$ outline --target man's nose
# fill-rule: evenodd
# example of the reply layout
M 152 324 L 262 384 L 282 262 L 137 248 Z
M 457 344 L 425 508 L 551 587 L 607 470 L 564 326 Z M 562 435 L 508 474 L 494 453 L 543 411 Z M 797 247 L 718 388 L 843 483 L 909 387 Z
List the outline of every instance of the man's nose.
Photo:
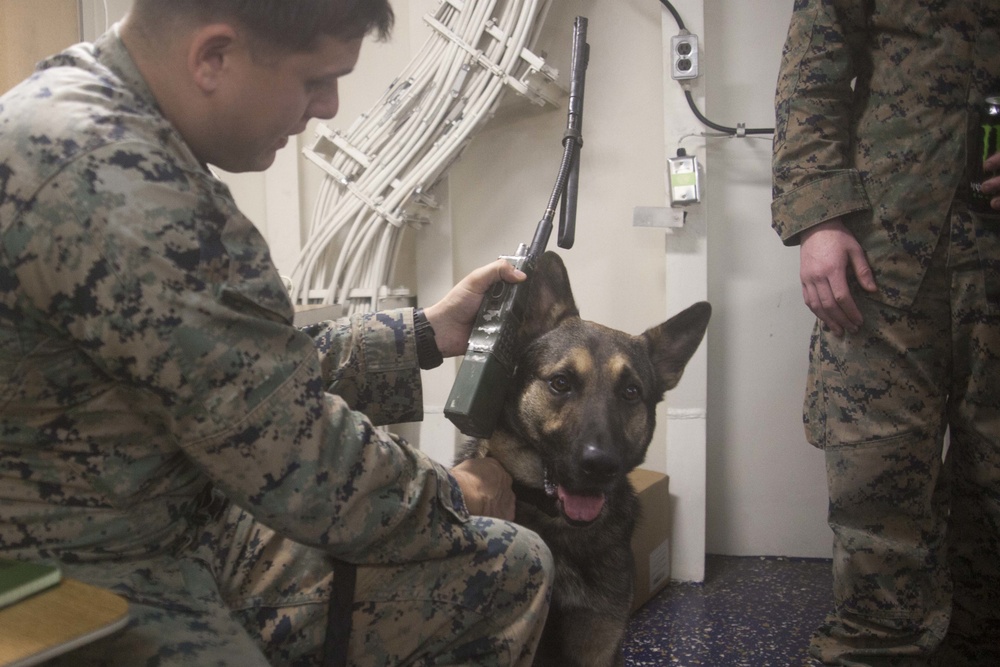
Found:
M 328 120 L 334 118 L 339 109 L 339 96 L 337 88 L 335 86 L 333 90 L 314 99 L 307 110 L 307 114 L 309 118 L 317 118 L 323 120 Z

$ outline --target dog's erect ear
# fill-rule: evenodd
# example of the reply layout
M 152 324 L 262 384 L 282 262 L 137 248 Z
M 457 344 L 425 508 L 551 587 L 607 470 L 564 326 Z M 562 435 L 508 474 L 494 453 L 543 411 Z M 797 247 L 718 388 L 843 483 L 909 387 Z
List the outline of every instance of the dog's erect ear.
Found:
M 524 321 L 521 331 L 521 341 L 527 342 L 554 328 L 566 317 L 580 316 L 572 294 L 567 273 L 564 263 L 556 253 L 548 250 L 538 259 L 536 268 L 529 280 L 529 292 Z
M 660 325 L 651 328 L 642 334 L 648 346 L 650 357 L 655 367 L 661 383 L 660 391 L 665 392 L 675 387 L 681 378 L 684 369 L 703 339 L 711 314 L 711 305 L 707 302 L 697 302 Z

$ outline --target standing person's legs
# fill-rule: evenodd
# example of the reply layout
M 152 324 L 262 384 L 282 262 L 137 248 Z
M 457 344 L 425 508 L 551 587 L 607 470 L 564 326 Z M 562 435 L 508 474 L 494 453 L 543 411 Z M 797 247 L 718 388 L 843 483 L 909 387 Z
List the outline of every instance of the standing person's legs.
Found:
M 830 665 L 923 666 L 944 637 L 949 621 L 951 591 L 945 551 L 945 535 L 948 512 L 948 490 L 942 455 L 948 377 L 950 366 L 950 318 L 944 265 L 947 243 L 942 243 L 913 308 L 905 311 L 856 295 L 866 323 L 858 333 L 838 338 L 818 326 L 810 351 L 811 366 L 805 406 L 805 421 L 809 441 L 825 450 L 830 498 L 829 522 L 834 534 L 834 593 L 836 610 L 812 638 L 811 653 Z
M 953 317 L 954 377 L 950 405 L 951 444 L 947 458 L 954 477 L 948 540 L 950 563 L 954 585 L 952 622 L 936 663 L 942 667 L 982 667 L 1000 665 L 1000 221 L 984 221 L 976 226 L 969 215 L 961 212 L 954 217 L 950 263 L 953 277 Z

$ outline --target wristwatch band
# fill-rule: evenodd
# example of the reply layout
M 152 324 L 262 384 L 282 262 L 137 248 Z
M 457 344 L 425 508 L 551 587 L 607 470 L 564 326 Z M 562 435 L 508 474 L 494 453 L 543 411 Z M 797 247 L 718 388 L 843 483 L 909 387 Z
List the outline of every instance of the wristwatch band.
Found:
M 413 314 L 418 362 L 420 368 L 426 370 L 432 369 L 442 364 L 443 358 L 436 342 L 434 330 L 427 320 L 422 308 L 416 308 Z

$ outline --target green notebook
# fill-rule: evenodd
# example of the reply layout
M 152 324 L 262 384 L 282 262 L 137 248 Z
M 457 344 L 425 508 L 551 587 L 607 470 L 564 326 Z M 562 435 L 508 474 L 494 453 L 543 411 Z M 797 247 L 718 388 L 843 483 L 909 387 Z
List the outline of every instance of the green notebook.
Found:
M 61 580 L 61 573 L 58 567 L 54 565 L 23 561 L 0 557 L 0 609 L 56 584 Z

